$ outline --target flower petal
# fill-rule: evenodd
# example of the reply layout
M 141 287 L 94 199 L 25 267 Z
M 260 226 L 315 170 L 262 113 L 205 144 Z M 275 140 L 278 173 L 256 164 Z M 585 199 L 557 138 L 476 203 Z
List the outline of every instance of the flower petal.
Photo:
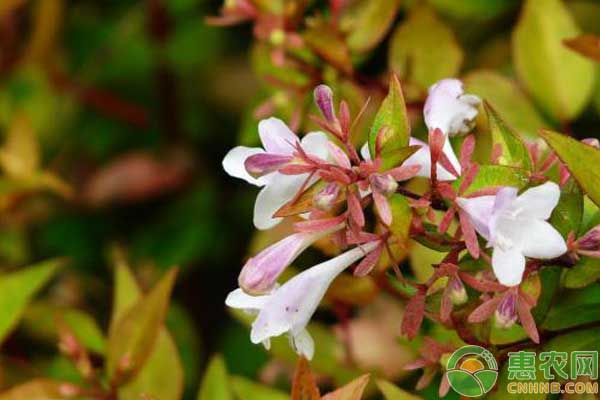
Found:
M 297 334 L 292 334 L 290 338 L 292 343 L 292 346 L 295 350 L 297 354 L 302 355 L 308 360 L 312 359 L 314 355 L 314 341 L 311 335 L 306 329 L 301 329 Z
M 363 160 L 367 161 L 371 161 L 372 160 L 369 149 L 368 142 L 367 142 L 361 147 L 360 151 L 361 157 L 362 155 Z
M 505 250 L 499 247 L 494 247 L 492 258 L 492 267 L 497 278 L 500 283 L 506 286 L 515 286 L 520 284 L 525 268 L 525 258 L 519 249 L 513 247 Z
M 424 142 L 418 139 L 410 137 L 409 146 L 420 146 L 422 147 L 409 157 L 401 166 L 410 166 L 417 165 L 421 167 L 417 175 L 423 177 L 430 178 L 431 166 L 431 160 L 429 146 Z M 456 170 L 460 173 L 460 165 L 448 140 L 444 143 L 443 151 Z M 437 178 L 441 181 L 447 181 L 454 180 L 457 178 L 444 168 L 438 164 L 437 169 Z
M 522 230 L 522 234 L 520 238 L 520 246 L 524 255 L 528 257 L 540 259 L 550 259 L 558 257 L 562 255 L 568 250 L 564 239 L 558 231 L 548 222 L 537 219 L 524 220 L 519 226 Z
M 472 95 L 463 95 L 463 86 L 461 81 L 456 79 L 445 79 L 438 82 L 430 87 L 428 97 L 424 106 L 424 114 L 425 122 L 429 130 L 439 128 L 445 133 L 451 136 L 456 134 L 469 132 L 471 124 L 477 115 L 478 111 L 479 97 Z
M 318 131 L 316 132 L 311 132 L 307 134 L 302 138 L 301 143 L 302 147 L 306 153 L 317 157 L 324 160 L 329 158 L 329 152 L 327 144 L 329 141 L 326 134 L 322 132 Z
M 308 323 L 333 279 L 350 265 L 377 247 L 378 242 L 371 242 L 348 251 L 336 257 L 306 270 L 292 278 L 275 291 L 270 297 L 269 302 L 261 310 L 257 318 L 252 325 L 251 338 L 252 343 L 259 343 L 270 337 L 277 336 L 289 331 L 291 333 L 303 331 Z
M 277 154 L 288 155 L 292 154 L 294 149 L 293 145 L 299 141 L 298 136 L 290 130 L 288 126 L 281 120 L 277 118 L 272 117 L 270 118 L 261 120 L 258 125 L 259 134 L 262 143 L 267 152 Z
M 251 184 L 258 186 L 262 186 L 268 181 L 263 177 L 255 178 L 248 173 L 245 167 L 245 163 L 246 159 L 254 155 L 264 153 L 264 150 L 259 148 L 253 148 L 242 146 L 237 146 L 229 151 L 222 161 L 222 165 L 227 174 L 237 178 L 242 179 Z
M 520 195 L 515 201 L 513 205 L 514 209 L 519 211 L 519 215 L 528 218 L 537 218 L 545 220 L 549 218 L 552 212 L 558 203 L 560 196 L 560 188 L 555 182 L 547 182 L 543 184 L 529 189 Z
M 485 239 L 490 240 L 490 229 L 489 224 L 492 217 L 495 198 L 495 196 L 478 196 L 480 197 L 466 198 L 457 198 L 457 203 L 468 215 L 474 227 Z
M 306 174 L 296 175 L 285 175 L 278 173 L 274 173 L 270 175 L 270 183 L 260 191 L 256 199 L 254 210 L 254 224 L 256 228 L 262 230 L 269 229 L 278 224 L 283 218 L 274 218 L 273 215 L 285 204 L 294 197 L 308 176 Z
M 239 288 L 229 293 L 224 303 L 229 307 L 246 310 L 259 310 L 263 308 L 268 301 L 270 297 L 269 295 L 259 296 L 253 296 L 246 293 L 241 289 Z

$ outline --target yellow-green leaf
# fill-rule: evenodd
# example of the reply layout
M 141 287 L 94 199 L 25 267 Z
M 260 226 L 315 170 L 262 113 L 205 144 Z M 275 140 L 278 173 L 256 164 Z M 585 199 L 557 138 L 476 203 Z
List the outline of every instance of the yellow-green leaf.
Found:
M 491 104 L 509 125 L 523 138 L 527 140 L 534 140 L 539 138 L 538 129 L 550 126 L 543 118 L 536 109 L 534 105 L 521 89 L 516 82 L 493 71 L 489 70 L 479 70 L 469 73 L 464 79 L 466 92 L 476 94 Z
M 593 91 L 595 80 L 595 69 L 592 62 L 573 52 L 563 45 L 562 40 L 579 35 L 580 31 L 569 12 L 560 0 L 527 0 L 524 4 L 519 21 L 513 33 L 513 55 L 515 68 L 520 79 L 537 102 L 554 119 L 562 122 L 571 120 L 583 110 Z
M 385 400 L 422 400 L 422 398 L 418 396 L 412 394 L 404 390 L 385 380 L 377 380 L 376 383 L 378 387 L 384 396 Z
M 28 303 L 35 295 L 50 279 L 63 262 L 60 260 L 49 260 L 18 271 L 0 276 L 0 342 L 2 342 L 19 321 Z
M 556 153 L 560 159 L 564 162 L 573 176 L 577 181 L 581 187 L 595 204 L 600 206 L 600 169 L 596 166 L 600 166 L 600 150 L 562 134 L 545 130 L 541 130 L 540 134 L 548 144 Z
M 162 327 L 155 345 L 148 359 L 140 371 L 125 385 L 119 389 L 119 400 L 139 400 L 141 395 L 147 395 L 160 400 L 178 400 L 182 397 L 184 382 L 184 373 L 177 347 L 172 337 L 166 329 Z
M 357 378 L 346 385 L 322 397 L 322 400 L 361 400 L 365 389 L 369 381 L 369 374 L 365 374 Z
M 62 399 L 66 397 L 64 394 L 68 387 L 72 387 L 72 385 L 59 382 L 48 379 L 43 379 L 35 379 L 14 387 L 0 394 L 0 400 L 53 400 Z M 77 399 L 81 397 L 75 396 L 70 396 L 70 398 Z
M 216 355 L 212 359 L 209 364 L 203 377 L 198 395 L 197 400 L 233 400 L 233 395 L 231 392 L 231 385 L 224 360 L 220 355 Z
M 87 349 L 97 354 L 104 354 L 106 347 L 106 340 L 96 321 L 88 314 L 83 311 L 77 309 L 58 306 L 45 302 L 37 302 L 28 306 L 23 317 L 23 324 L 28 333 L 37 338 L 43 339 L 55 344 L 58 339 L 58 333 L 56 323 L 57 318 L 61 319 L 73 333 L 79 342 Z
M 389 91 L 387 96 L 383 101 L 376 115 L 369 134 L 369 148 L 371 156 L 375 158 L 377 137 L 381 129 L 385 127 L 385 132 L 383 136 L 379 141 L 382 151 L 389 152 L 408 146 L 410 134 L 410 124 L 407 113 L 406 106 L 400 83 L 396 75 L 392 75 L 390 82 Z
M 371 0 L 369 1 L 359 2 L 355 9 L 350 11 L 351 15 L 347 18 L 351 21 L 348 25 L 351 25 L 350 32 L 346 40 L 350 49 L 354 52 L 362 53 L 371 49 L 377 45 L 384 37 L 394 20 L 400 4 L 400 0 Z
M 393 194 L 389 199 L 390 206 L 393 218 L 389 228 L 394 237 L 395 238 L 400 241 L 401 245 L 406 243 L 408 239 L 412 218 L 412 210 L 409 205 L 408 201 L 402 194 Z
M 488 123 L 492 140 L 492 148 L 498 146 L 503 150 L 498 160 L 498 164 L 530 170 L 532 169 L 532 162 L 527 148 L 522 140 L 502 119 L 490 104 L 484 101 L 484 105 L 488 118 Z
M 396 29 L 392 36 L 388 58 L 390 69 L 399 75 L 402 80 L 417 84 L 425 95 L 429 86 L 441 79 L 458 75 L 463 59 L 463 53 L 452 31 L 441 21 L 430 7 L 424 6 L 417 6 L 411 12 L 410 17 Z
M 171 291 L 175 281 L 177 269 L 170 269 L 148 294 L 141 298 L 119 318 L 109 333 L 107 360 L 107 371 L 109 378 L 114 379 L 118 374 L 120 380 L 127 380 L 132 378 L 143 366 L 153 351 L 163 325 L 169 302 Z
M 147 394 L 162 400 L 178 400 L 183 392 L 184 376 L 178 349 L 171 335 L 164 326 L 161 326 L 157 340 L 147 360 L 141 370 L 126 384 L 119 389 L 119 397 L 125 400 L 138 400 L 141 394 Z M 141 292 L 136 281 L 127 264 L 124 255 L 116 249 L 113 255 L 115 273 L 115 284 L 113 304 L 113 313 L 111 319 L 111 332 L 115 329 L 117 323 L 140 300 Z
M 13 118 L 12 124 L 9 129 L 3 146 L 0 150 L 0 165 L 7 175 L 16 178 L 31 178 L 39 167 L 39 144 L 29 120 L 24 115 L 18 115 Z
M 574 289 L 581 288 L 588 286 L 600 279 L 600 259 L 586 257 L 582 257 L 574 267 L 567 269 L 564 275 L 564 285 L 565 287 Z
M 485 189 L 504 186 L 513 186 L 519 188 L 523 188 L 529 184 L 529 172 L 523 169 L 499 165 L 482 165 L 479 170 L 477 175 L 466 191 L 461 195 L 466 195 Z M 454 184 L 455 188 L 459 188 L 463 178 L 459 178 Z
M 238 400 L 289 400 L 290 398 L 288 395 L 280 391 L 267 386 L 256 383 L 251 381 L 246 378 L 239 376 L 231 376 L 231 386 Z

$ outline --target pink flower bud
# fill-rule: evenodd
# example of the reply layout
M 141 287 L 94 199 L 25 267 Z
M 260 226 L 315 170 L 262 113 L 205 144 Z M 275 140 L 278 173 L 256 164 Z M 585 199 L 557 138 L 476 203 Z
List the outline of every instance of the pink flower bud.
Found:
M 600 250 L 600 225 L 593 228 L 577 240 L 577 248 L 583 250 L 589 251 Z
M 370 183 L 373 190 L 378 192 L 386 196 L 388 196 L 396 192 L 398 184 L 391 175 L 387 174 L 383 174 L 375 173 L 370 176 Z
M 268 153 L 261 153 L 250 156 L 246 160 L 244 165 L 248 173 L 255 177 L 259 177 L 272 172 L 276 171 L 285 166 L 292 161 L 293 157 L 290 155 L 284 155 Z
M 333 122 L 336 120 L 335 115 L 333 103 L 333 93 L 331 89 L 327 85 L 321 84 L 316 87 L 313 92 L 314 96 L 314 100 L 316 104 L 320 110 L 322 114 L 328 122 Z
M 460 279 L 455 278 L 450 280 L 449 284 L 450 286 L 450 298 L 452 302 L 455 306 L 459 306 L 464 304 L 468 301 L 468 296 L 464 285 Z
M 517 302 L 516 295 L 512 292 L 508 292 L 502 299 L 499 304 L 495 312 L 495 323 L 498 328 L 507 329 L 511 327 L 516 322 L 518 317 L 516 304 Z
M 316 241 L 325 236 L 340 229 L 344 224 L 338 224 L 333 227 L 316 233 L 295 233 L 268 247 L 254 257 L 250 258 L 244 266 L 239 276 L 238 280 L 240 288 L 245 292 L 252 295 L 264 294 L 272 290 L 275 286 L 278 278 L 281 274 L 302 252 Z
M 340 190 L 339 185 L 333 182 L 327 184 L 324 189 L 323 189 L 314 196 L 313 201 L 313 205 L 320 210 L 325 211 L 330 211 L 334 205 L 338 197 Z
M 596 138 L 584 138 L 586 139 L 582 139 L 581 142 L 594 147 L 600 149 L 600 141 Z

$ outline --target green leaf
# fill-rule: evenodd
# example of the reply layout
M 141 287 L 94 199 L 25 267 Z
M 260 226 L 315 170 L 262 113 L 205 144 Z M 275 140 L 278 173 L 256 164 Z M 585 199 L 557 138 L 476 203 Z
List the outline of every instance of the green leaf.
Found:
M 513 343 L 521 341 L 527 338 L 529 336 L 524 329 L 520 325 L 516 324 L 507 329 L 498 327 L 496 323 L 490 323 L 490 335 L 489 339 L 491 344 L 497 345 L 501 345 Z
M 515 395 L 508 393 L 508 383 L 515 381 L 512 379 L 509 380 L 508 362 L 506 362 L 499 373 L 499 377 L 494 389 L 488 395 L 485 399 L 492 400 L 507 400 L 514 399 Z M 530 400 L 542 400 L 547 398 L 547 394 L 538 393 L 536 394 L 518 394 L 519 399 Z M 542 374 L 540 371 L 536 371 L 536 380 L 531 383 L 539 382 L 544 382 Z M 534 351 L 531 349 L 521 349 L 524 351 Z
M 404 390 L 385 380 L 377 380 L 376 383 L 378 387 L 384 396 L 385 400 L 421 400 L 422 398 L 418 396 L 412 394 Z
M 488 0 L 484 1 L 478 0 L 463 0 L 459 2 L 455 0 L 430 0 L 430 3 L 441 12 L 456 19 L 467 20 L 487 20 L 498 17 L 518 4 L 518 0 Z
M 523 169 L 497 165 L 482 165 L 477 175 L 470 186 L 468 188 L 462 195 L 467 195 L 480 190 L 485 189 L 503 186 L 513 186 L 521 189 L 528 185 L 529 181 L 529 173 Z M 454 187 L 458 190 L 462 181 L 462 177 L 454 182 Z
M 44 302 L 37 302 L 28 306 L 23 317 L 23 324 L 28 333 L 37 338 L 43 339 L 53 344 L 57 343 L 58 337 L 58 333 L 56 323 L 56 318 L 61 318 L 82 345 L 87 349 L 97 354 L 104 354 L 106 347 L 106 340 L 96 321 L 89 314 L 77 309 L 63 307 Z
M 567 183 L 562 187 L 559 202 L 553 212 L 550 219 L 550 223 L 566 238 L 570 232 L 577 234 L 579 231 L 581 225 L 583 212 L 583 194 L 577 183 L 573 179 L 569 179 Z
M 380 130 L 385 127 L 387 130 L 385 135 L 379 140 L 382 152 L 390 152 L 408 146 L 410 134 L 410 125 L 401 86 L 397 76 L 392 75 L 388 95 L 383 101 L 377 113 L 369 134 L 369 149 L 371 157 L 375 158 L 377 137 Z
M 225 363 L 223 359 L 220 355 L 216 355 L 212 359 L 209 364 L 203 377 L 198 395 L 197 400 L 233 400 L 233 396 Z
M 110 379 L 114 379 L 116 375 L 120 375 L 119 379 L 126 380 L 131 379 L 143 366 L 150 356 L 158 339 L 165 317 L 169 303 L 170 294 L 175 281 L 177 270 L 172 268 L 165 275 L 154 287 L 149 293 L 141 298 L 121 316 L 110 330 L 109 335 L 107 358 L 107 373 Z
M 532 310 L 532 314 L 536 322 L 537 323 L 541 323 L 545 318 L 554 300 L 556 294 L 560 288 L 560 284 L 562 268 L 555 266 L 548 266 L 541 269 L 539 273 L 540 280 L 541 292 L 537 300 L 537 303 Z
M 289 400 L 290 398 L 288 395 L 280 391 L 267 386 L 252 382 L 246 378 L 239 376 L 231 376 L 231 386 L 237 398 L 241 400 Z
M 178 350 L 172 337 L 166 328 L 161 326 L 156 343 L 151 351 L 145 364 L 139 372 L 125 385 L 119 389 L 119 398 L 135 400 L 139 399 L 141 393 L 147 393 L 164 400 L 178 400 L 181 396 L 183 389 L 183 371 Z M 118 322 L 127 315 L 128 311 L 141 301 L 141 292 L 133 275 L 128 267 L 123 254 L 116 250 L 113 255 L 115 272 L 115 286 L 113 304 L 113 313 L 111 317 L 111 326 L 109 332 L 115 331 Z
M 562 43 L 563 39 L 577 36 L 580 32 L 569 12 L 560 0 L 527 0 L 524 5 L 520 19 L 513 33 L 513 55 L 516 72 L 530 93 L 546 112 L 557 121 L 563 122 L 571 120 L 583 110 L 593 91 L 595 80 L 595 69 L 593 63 L 566 48 Z
M 549 125 L 538 112 L 535 107 L 516 82 L 493 71 L 489 70 L 478 70 L 470 73 L 464 77 L 465 91 L 479 96 L 492 105 L 495 110 L 503 117 L 507 124 L 515 130 L 523 139 L 532 140 L 539 138 L 538 130 Z
M 157 399 L 166 400 L 180 400 L 183 393 L 184 379 L 184 373 L 177 347 L 173 339 L 167 330 L 163 328 L 159 333 L 156 343 L 147 360 L 140 371 L 125 385 L 119 389 L 119 399 L 124 400 L 138 400 L 141 394 L 148 394 Z
M 255 74 L 261 78 L 267 83 L 274 79 L 290 87 L 299 88 L 307 86 L 311 79 L 304 73 L 295 69 L 289 65 L 279 66 L 274 64 L 271 55 L 271 48 L 265 43 L 257 43 L 252 47 L 251 60 Z
M 386 171 L 400 165 L 407 159 L 422 147 L 420 146 L 410 146 L 392 150 L 384 150 L 382 153 L 382 161 L 380 171 Z
M 575 331 L 554 337 L 544 344 L 542 351 L 549 351 L 566 352 L 570 354 L 575 351 L 593 351 L 600 352 L 600 328 L 596 327 L 587 329 Z M 568 357 L 564 370 L 566 371 L 570 371 L 570 357 Z
M 412 210 L 409 205 L 408 201 L 402 194 L 394 194 L 388 198 L 390 206 L 393 220 L 389 228 L 394 237 L 400 241 L 400 243 L 405 244 L 409 237 L 409 233 L 412 220 Z
M 418 84 L 424 96 L 429 87 L 439 80 L 451 76 L 457 76 L 463 60 L 463 53 L 452 31 L 441 21 L 430 7 L 424 6 L 417 6 L 412 10 L 408 19 L 396 28 L 391 39 L 388 57 L 389 68 L 403 80 Z
M 355 9 L 350 10 L 351 14 L 347 17 L 351 22 L 351 27 L 350 32 L 346 39 L 349 48 L 354 52 L 362 53 L 370 50 L 379 44 L 391 26 L 394 20 L 400 4 L 400 0 L 372 0 L 365 2 L 359 2 Z
M 527 148 L 522 140 L 502 119 L 489 103 L 484 101 L 484 105 L 488 118 L 488 122 L 492 140 L 492 149 L 498 146 L 502 149 L 502 153 L 498 160 L 498 164 L 512 167 L 521 168 L 531 171 L 532 167 L 532 162 Z
M 592 167 L 600 165 L 600 150 L 562 134 L 541 129 L 540 134 L 548 144 L 556 153 L 560 159 L 564 162 L 573 176 L 577 181 L 581 187 L 595 204 L 600 206 L 600 185 L 597 184 L 600 182 L 600 169 Z
M 14 272 L 0 276 L 0 344 L 17 324 L 21 318 L 27 305 L 35 295 L 51 278 L 64 261 L 55 259 L 42 262 L 30 267 Z
M 600 259 L 588 257 L 582 257 L 575 266 L 565 271 L 563 281 L 563 285 L 567 288 L 576 289 L 588 286 L 600 279 Z
M 550 309 L 542 325 L 542 329 L 554 331 L 572 327 L 600 320 L 600 314 L 598 311 L 600 308 L 600 284 L 594 284 L 582 289 L 572 290 L 565 290 L 561 292 L 556 304 Z

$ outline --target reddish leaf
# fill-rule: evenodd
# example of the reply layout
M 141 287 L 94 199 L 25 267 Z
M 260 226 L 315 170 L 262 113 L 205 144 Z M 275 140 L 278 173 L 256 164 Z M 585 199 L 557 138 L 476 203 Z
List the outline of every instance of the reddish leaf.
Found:
M 471 313 L 468 318 L 468 323 L 478 323 L 488 320 L 495 311 L 502 297 L 495 297 L 491 299 L 484 302 Z
M 519 296 L 517 303 L 517 310 L 521 324 L 528 335 L 536 344 L 540 342 L 539 334 L 536 325 L 535 321 L 531 313 L 531 305 L 523 297 Z
M 410 299 L 406 307 L 401 329 L 402 334 L 406 335 L 410 339 L 415 338 L 421 326 L 424 317 L 425 307 L 425 293 L 420 291 L 419 291 Z
M 577 37 L 569 39 L 564 39 L 563 42 L 566 46 L 575 51 L 586 57 L 600 62 L 600 36 L 592 34 L 584 34 Z
M 479 258 L 480 252 L 479 246 L 476 233 L 474 228 L 465 212 L 459 209 L 459 216 L 461 227 L 466 245 L 469 252 L 475 259 Z
M 306 358 L 300 357 L 297 363 L 294 378 L 292 384 L 292 389 L 291 400 L 320 400 L 320 395 L 319 390 L 316 384 L 315 378 L 310 369 L 309 364 Z

